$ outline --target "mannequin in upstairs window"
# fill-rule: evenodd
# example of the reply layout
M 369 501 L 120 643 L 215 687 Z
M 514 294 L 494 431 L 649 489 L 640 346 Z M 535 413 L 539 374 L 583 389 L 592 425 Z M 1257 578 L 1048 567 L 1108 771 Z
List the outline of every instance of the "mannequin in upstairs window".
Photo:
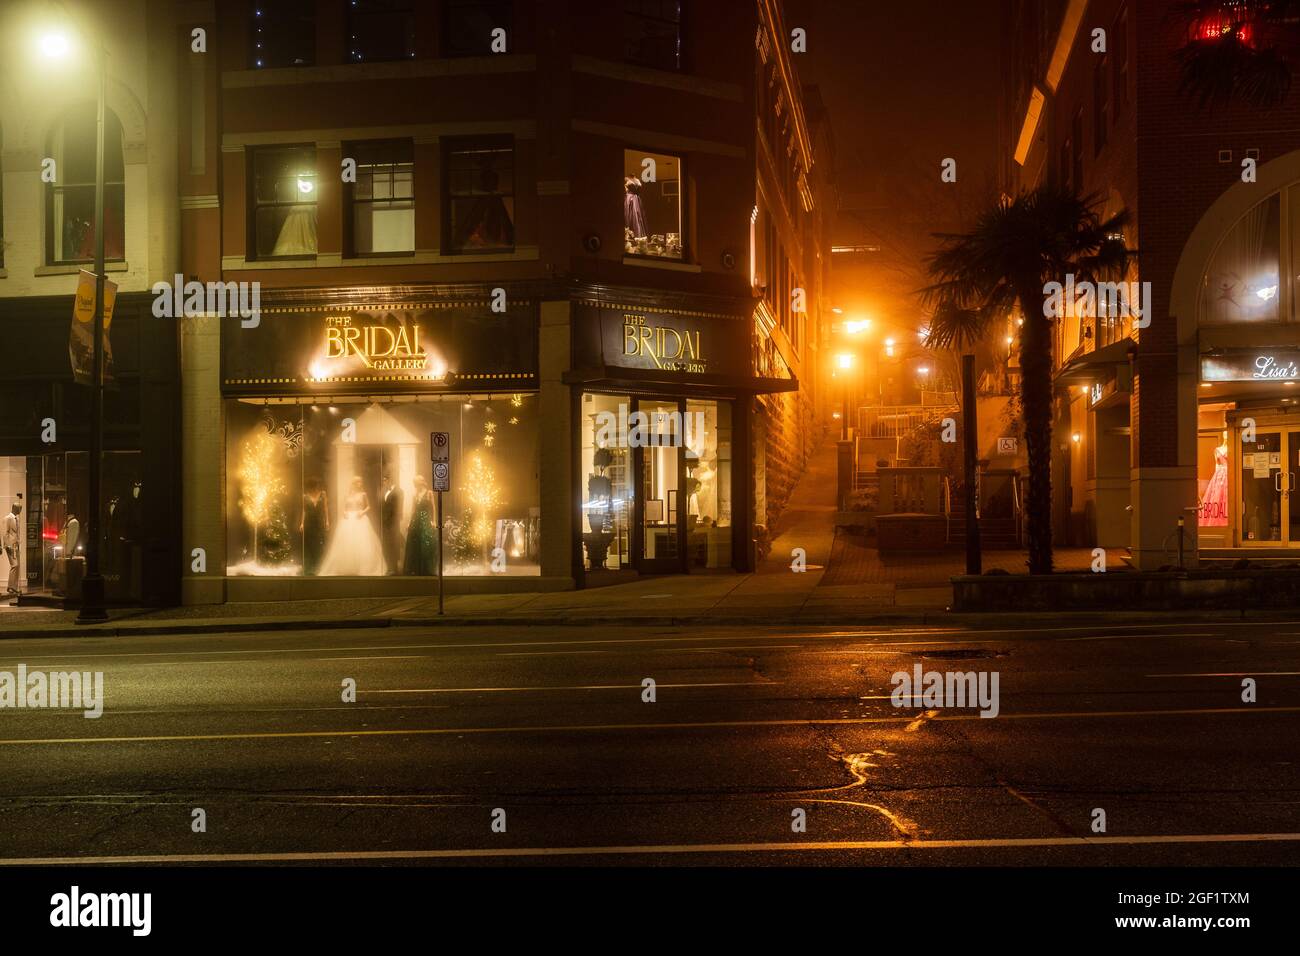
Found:
M 624 179 L 625 195 L 624 207 L 625 223 L 625 228 L 632 238 L 645 238 L 648 234 L 641 197 L 641 182 L 638 178 L 629 176 Z
M 486 164 L 480 167 L 476 197 L 457 226 L 454 242 L 457 248 L 465 249 L 513 247 L 514 243 L 514 228 L 510 213 L 502 196 L 498 194 L 499 174 Z

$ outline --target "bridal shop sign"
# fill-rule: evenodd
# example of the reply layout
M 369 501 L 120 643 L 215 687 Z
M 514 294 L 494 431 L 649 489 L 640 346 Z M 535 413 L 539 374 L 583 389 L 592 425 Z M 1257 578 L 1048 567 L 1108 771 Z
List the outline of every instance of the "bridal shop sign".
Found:
M 1204 354 L 1201 358 L 1201 381 L 1206 382 L 1291 382 L 1300 381 L 1300 349 L 1255 349 L 1251 350 L 1235 350 Z
M 440 301 L 380 304 L 272 305 L 264 301 L 257 327 L 242 327 L 236 318 L 222 320 L 222 382 L 226 394 L 332 394 L 479 389 L 500 390 L 537 387 L 537 336 L 535 307 L 530 303 L 514 303 L 510 313 L 493 313 L 487 300 L 480 302 Z
M 685 310 L 679 311 L 631 306 L 597 306 L 583 302 L 575 307 L 575 338 L 579 363 L 588 368 L 633 369 L 656 373 L 663 379 L 690 379 L 697 376 L 743 376 L 752 374 L 749 322 L 739 317 Z

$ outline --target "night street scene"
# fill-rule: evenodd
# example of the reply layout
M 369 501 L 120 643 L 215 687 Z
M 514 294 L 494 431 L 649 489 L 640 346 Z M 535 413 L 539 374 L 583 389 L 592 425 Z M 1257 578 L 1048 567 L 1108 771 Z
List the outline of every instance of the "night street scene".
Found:
M 1300 801 L 1300 0 L 263 0 L 0 0 L 0 816 L 0 914 L 7 939 L 239 941 L 389 945 L 488 927 L 557 945 L 647 932 L 682 945 L 843 946 L 856 925 L 961 945 L 1099 938 L 1233 946 L 1294 922 Z

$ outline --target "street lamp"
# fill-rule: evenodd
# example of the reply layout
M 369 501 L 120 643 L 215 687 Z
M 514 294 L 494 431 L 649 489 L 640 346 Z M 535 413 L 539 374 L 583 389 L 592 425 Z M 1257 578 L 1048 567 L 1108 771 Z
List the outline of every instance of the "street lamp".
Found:
M 848 407 L 849 385 L 848 372 L 852 369 L 854 357 L 852 353 L 842 352 L 836 355 L 836 366 L 841 372 L 845 373 L 842 377 L 842 393 L 841 440 L 848 440 L 848 421 L 849 411 Z
M 107 620 L 104 580 L 100 572 L 100 510 L 103 440 L 104 354 L 103 350 L 105 281 L 105 243 L 104 226 L 105 176 L 106 50 L 98 44 L 92 47 L 97 84 L 96 118 L 95 238 L 94 272 L 96 279 L 96 294 L 91 345 L 92 369 L 91 434 L 88 475 L 86 574 L 82 583 L 82 601 L 77 623 L 95 623 Z M 65 61 L 73 52 L 76 44 L 65 31 L 51 31 L 41 37 L 38 44 L 43 57 L 55 61 Z

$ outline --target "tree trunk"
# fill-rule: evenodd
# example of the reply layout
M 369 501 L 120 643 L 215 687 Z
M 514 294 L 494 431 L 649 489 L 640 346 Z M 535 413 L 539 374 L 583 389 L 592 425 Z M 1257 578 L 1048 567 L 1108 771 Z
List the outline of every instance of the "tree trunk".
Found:
M 1051 461 L 1053 385 L 1052 380 L 1052 322 L 1042 314 L 1044 299 L 1040 282 L 1021 284 L 1019 298 L 1024 321 L 1021 331 L 1021 394 L 1028 468 L 1028 484 L 1025 503 L 1030 574 L 1048 574 L 1052 573 L 1052 512 Z

